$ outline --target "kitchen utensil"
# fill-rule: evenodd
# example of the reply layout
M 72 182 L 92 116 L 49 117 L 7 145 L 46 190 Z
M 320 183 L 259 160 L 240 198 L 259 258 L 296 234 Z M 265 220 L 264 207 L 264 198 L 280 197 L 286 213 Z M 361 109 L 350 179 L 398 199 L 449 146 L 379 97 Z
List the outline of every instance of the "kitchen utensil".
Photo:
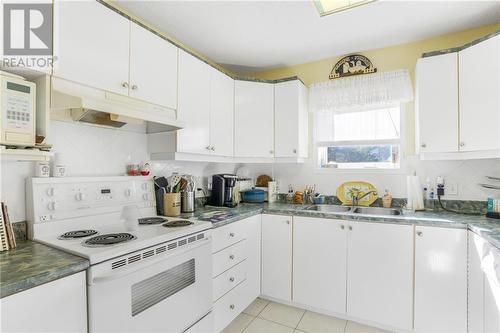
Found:
M 243 202 L 256 203 L 261 203 L 265 201 L 265 196 L 266 192 L 262 190 L 258 189 L 251 189 L 253 190 L 248 190 L 240 192 L 241 196 Z
M 178 186 L 181 179 L 181 176 L 177 174 L 175 174 L 170 177 L 169 184 L 170 191 L 168 191 L 172 193 L 175 192 L 179 192 L 179 188 Z
M 179 216 L 181 212 L 181 194 L 179 193 L 166 193 L 163 195 L 164 205 L 164 210 L 165 216 L 174 217 Z
M 270 176 L 266 175 L 260 175 L 259 177 L 258 175 L 255 186 L 258 187 L 268 187 L 268 183 L 273 180 L 272 179 Z
M 184 213 L 191 213 L 195 211 L 195 192 L 191 191 L 183 191 L 185 192 L 181 192 L 181 212 Z

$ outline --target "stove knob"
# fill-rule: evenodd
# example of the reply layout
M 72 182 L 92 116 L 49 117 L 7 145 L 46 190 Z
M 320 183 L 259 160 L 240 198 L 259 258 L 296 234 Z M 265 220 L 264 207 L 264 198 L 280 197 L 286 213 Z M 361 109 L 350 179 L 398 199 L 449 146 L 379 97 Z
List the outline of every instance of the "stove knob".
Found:
M 50 210 L 52 211 L 56 210 L 57 207 L 56 202 L 50 202 L 47 207 L 49 211 Z
M 149 195 L 150 194 L 147 193 L 143 194 L 143 199 L 144 201 L 148 201 L 149 199 Z
M 48 188 L 46 192 L 48 196 L 53 196 L 57 193 L 56 192 L 55 188 L 51 187 L 52 188 Z
M 126 197 L 130 197 L 132 192 L 131 189 L 126 189 L 124 194 L 125 194 Z
M 148 187 L 148 183 L 143 183 L 141 186 L 142 189 L 144 190 L 148 190 L 149 186 Z
M 85 199 L 85 194 L 81 193 L 77 193 L 75 196 L 75 199 L 78 201 L 84 201 Z

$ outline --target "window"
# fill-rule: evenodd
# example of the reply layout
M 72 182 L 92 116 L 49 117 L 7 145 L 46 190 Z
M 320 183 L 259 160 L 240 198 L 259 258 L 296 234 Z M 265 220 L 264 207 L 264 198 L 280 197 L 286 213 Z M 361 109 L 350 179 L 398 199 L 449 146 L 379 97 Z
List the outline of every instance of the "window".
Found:
M 350 9 L 359 6 L 368 4 L 376 0 L 313 0 L 320 15 L 323 16 Z
M 400 129 L 400 106 L 395 106 L 381 109 L 373 109 L 340 113 L 320 112 L 316 114 L 316 137 L 317 161 L 319 168 L 358 169 L 396 169 L 400 167 L 401 134 Z

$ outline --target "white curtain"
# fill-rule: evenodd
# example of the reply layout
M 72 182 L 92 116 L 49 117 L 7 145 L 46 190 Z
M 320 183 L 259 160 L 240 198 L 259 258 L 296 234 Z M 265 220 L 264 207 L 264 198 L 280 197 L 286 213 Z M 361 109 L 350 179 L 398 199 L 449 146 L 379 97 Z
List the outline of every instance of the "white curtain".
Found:
M 368 74 L 336 79 L 312 85 L 309 90 L 310 112 L 316 112 L 339 113 L 350 112 L 354 112 L 362 110 L 382 108 L 406 102 L 413 101 L 413 88 L 408 70 L 398 70 L 394 71 L 382 72 L 372 74 Z

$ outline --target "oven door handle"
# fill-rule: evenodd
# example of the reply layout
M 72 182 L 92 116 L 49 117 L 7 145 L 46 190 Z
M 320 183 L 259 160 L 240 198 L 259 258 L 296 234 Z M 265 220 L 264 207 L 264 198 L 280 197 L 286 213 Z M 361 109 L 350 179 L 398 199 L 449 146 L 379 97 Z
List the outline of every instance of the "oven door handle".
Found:
M 107 282 L 117 280 L 134 273 L 145 268 L 152 266 L 165 259 L 166 258 L 156 258 L 159 260 L 152 261 L 147 265 L 134 265 L 134 268 L 125 269 L 120 272 L 103 275 L 94 277 L 89 280 L 89 285 Z M 181 250 L 180 249 L 173 253 L 169 254 L 169 256 L 176 256 L 195 249 L 206 245 L 210 245 L 210 244 L 211 238 L 205 238 L 203 241 L 197 244 L 194 244 Z

